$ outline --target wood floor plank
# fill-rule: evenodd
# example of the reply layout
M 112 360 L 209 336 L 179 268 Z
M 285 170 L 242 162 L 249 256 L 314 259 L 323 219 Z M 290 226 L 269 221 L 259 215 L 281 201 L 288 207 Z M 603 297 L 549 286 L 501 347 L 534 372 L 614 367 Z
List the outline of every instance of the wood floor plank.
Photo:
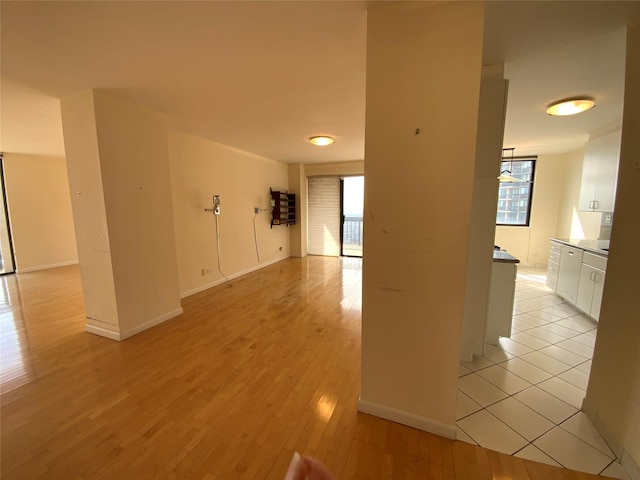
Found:
M 360 383 L 361 260 L 309 257 L 286 260 L 182 300 L 184 314 L 119 343 L 84 332 L 84 308 L 78 266 L 1 277 L 0 309 L 2 366 L 0 381 L 1 473 L 3 480 L 64 479 L 199 479 L 282 478 L 295 451 L 320 458 L 338 478 L 464 479 L 507 478 L 529 480 L 598 478 L 495 453 L 357 412 Z

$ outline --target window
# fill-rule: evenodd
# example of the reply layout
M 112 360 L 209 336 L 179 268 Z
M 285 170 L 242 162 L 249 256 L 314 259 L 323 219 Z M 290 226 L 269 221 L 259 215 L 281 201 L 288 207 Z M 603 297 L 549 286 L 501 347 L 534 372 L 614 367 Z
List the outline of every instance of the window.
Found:
M 500 225 L 521 226 L 528 226 L 530 218 L 535 166 L 536 157 L 528 157 L 526 158 L 503 159 L 501 166 L 501 176 L 505 176 L 509 177 L 509 181 L 500 181 L 499 188 L 496 224 Z

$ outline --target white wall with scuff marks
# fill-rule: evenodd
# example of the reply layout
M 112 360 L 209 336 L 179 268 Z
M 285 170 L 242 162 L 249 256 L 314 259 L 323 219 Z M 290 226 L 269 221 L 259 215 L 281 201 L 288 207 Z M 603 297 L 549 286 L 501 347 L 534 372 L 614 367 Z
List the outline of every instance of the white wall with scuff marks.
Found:
M 484 7 L 482 3 L 442 3 L 401 2 L 371 5 L 368 13 L 365 192 L 362 347 L 362 378 L 360 410 L 446 436 L 454 437 L 458 366 L 464 308 L 466 269 L 474 170 L 481 70 Z M 451 180 L 452 170 L 455 174 L 455 189 Z

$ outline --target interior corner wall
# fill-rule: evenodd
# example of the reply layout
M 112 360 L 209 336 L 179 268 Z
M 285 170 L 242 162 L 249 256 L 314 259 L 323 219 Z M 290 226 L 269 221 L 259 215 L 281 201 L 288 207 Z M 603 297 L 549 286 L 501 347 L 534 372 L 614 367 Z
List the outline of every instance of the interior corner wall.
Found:
M 86 90 L 61 99 L 62 119 L 72 207 L 83 290 L 87 328 L 95 330 L 110 338 L 119 339 L 120 333 L 113 270 L 100 163 L 94 103 L 94 91 Z
M 363 269 L 362 368 L 360 410 L 448 437 L 455 437 L 455 418 L 459 357 L 464 309 L 465 283 L 475 157 L 481 71 L 484 6 L 481 2 L 373 2 L 368 11 L 366 119 L 365 136 L 365 198 L 364 239 L 366 254 Z M 450 176 L 452 164 L 456 174 L 456 194 L 451 196 Z
M 115 339 L 124 339 L 181 313 L 171 197 L 166 121 L 164 116 L 152 110 L 123 100 L 98 90 L 89 90 L 63 98 L 61 102 L 64 134 L 75 224 L 87 317 L 87 330 Z
M 307 180 L 304 164 L 293 164 L 288 166 L 289 188 L 289 192 L 296 194 L 296 224 L 289 227 L 290 233 L 290 242 L 291 256 L 298 257 L 303 257 L 308 254 L 307 247 L 307 202 L 308 198 L 307 193 Z
M 96 121 L 102 178 L 121 333 L 126 335 L 146 324 L 181 313 L 172 204 L 166 118 L 158 112 L 120 99 L 97 89 L 94 94 Z
M 492 273 L 497 202 L 499 185 L 497 178 L 499 174 L 503 142 L 508 82 L 502 78 L 503 68 L 495 68 L 484 71 L 481 83 L 476 160 L 474 174 L 471 220 L 469 237 L 463 330 L 460 360 L 472 361 L 473 354 L 482 355 L 484 348 L 484 341 Z
M 21 273 L 79 263 L 78 259 L 65 158 L 5 152 L 3 156 L 7 203 L 9 213 L 17 271 Z
M 287 165 L 181 132 L 169 130 L 168 138 L 171 167 L 171 187 L 175 225 L 175 239 L 177 250 L 180 293 L 182 297 L 193 294 L 284 259 L 290 256 L 290 227 L 279 225 L 271 227 L 270 189 L 284 191 L 289 189 L 288 169 Z M 204 212 L 205 208 L 212 208 L 212 195 L 221 195 L 221 212 L 218 217 L 219 257 L 216 230 L 216 217 L 210 212 Z M 257 214 L 253 213 L 256 206 L 261 211 Z
M 640 111 L 637 107 L 640 103 L 640 15 L 636 15 L 627 36 L 626 77 L 621 149 L 614 218 L 601 311 L 589 383 L 585 400 L 585 409 L 595 420 L 595 425 L 603 434 L 630 473 L 635 471 L 636 478 L 640 478 L 640 367 L 640 302 L 637 297 L 640 290 L 640 221 L 640 135 Z

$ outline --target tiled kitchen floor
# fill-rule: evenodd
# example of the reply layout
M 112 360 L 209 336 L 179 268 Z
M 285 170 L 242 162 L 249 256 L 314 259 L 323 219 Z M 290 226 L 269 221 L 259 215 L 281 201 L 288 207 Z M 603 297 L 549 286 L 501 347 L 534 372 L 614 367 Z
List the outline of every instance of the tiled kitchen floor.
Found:
M 614 461 L 615 456 L 580 408 L 586 391 L 595 341 L 597 324 L 565 302 L 545 285 L 546 273 L 539 269 L 520 267 L 518 273 L 511 338 L 501 338 L 498 346 L 486 344 L 483 357 L 474 356 L 473 363 L 462 362 L 460 366 L 457 412 L 458 439 L 511 455 L 594 474 L 599 474 L 625 480 L 629 479 L 622 466 Z

